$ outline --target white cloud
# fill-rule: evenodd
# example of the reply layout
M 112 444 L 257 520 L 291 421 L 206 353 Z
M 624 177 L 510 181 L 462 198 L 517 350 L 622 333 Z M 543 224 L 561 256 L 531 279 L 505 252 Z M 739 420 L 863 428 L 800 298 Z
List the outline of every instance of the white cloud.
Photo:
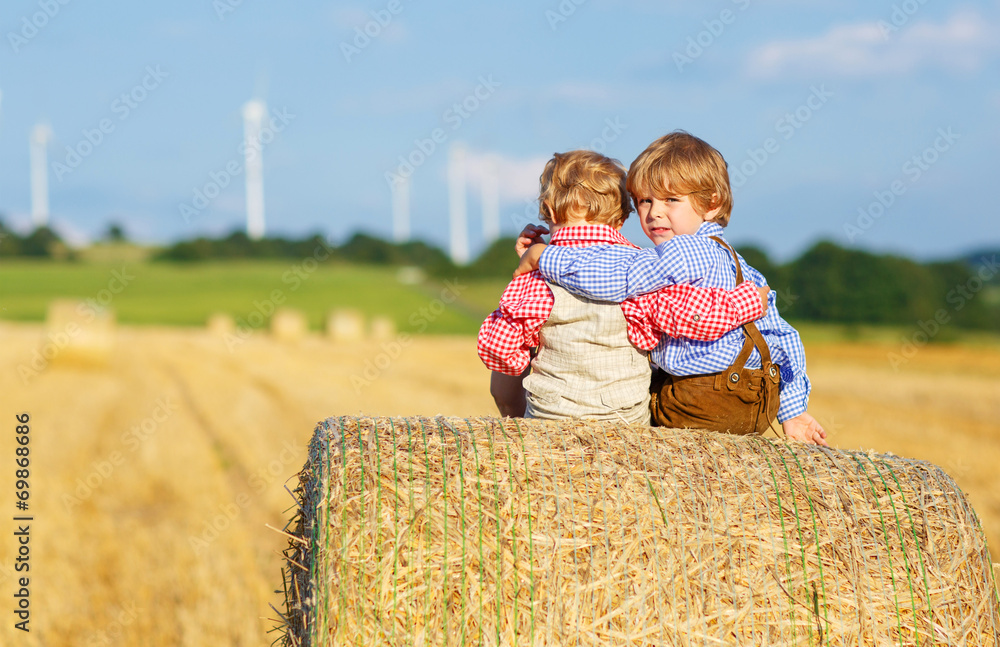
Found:
M 759 78 L 781 78 L 793 76 L 834 76 L 860 78 L 912 73 L 921 69 L 934 68 L 954 72 L 969 72 L 979 68 L 997 51 L 997 29 L 975 12 L 959 12 L 942 24 L 915 20 L 896 28 L 889 17 L 880 21 L 835 26 L 817 38 L 771 42 L 752 52 L 748 64 L 748 75 Z
M 502 201 L 507 202 L 529 201 L 538 197 L 539 177 L 549 157 L 514 158 L 496 152 L 467 150 L 466 155 L 466 171 L 468 180 L 471 186 L 477 189 L 481 188 L 485 177 L 492 171 L 498 180 L 499 192 Z

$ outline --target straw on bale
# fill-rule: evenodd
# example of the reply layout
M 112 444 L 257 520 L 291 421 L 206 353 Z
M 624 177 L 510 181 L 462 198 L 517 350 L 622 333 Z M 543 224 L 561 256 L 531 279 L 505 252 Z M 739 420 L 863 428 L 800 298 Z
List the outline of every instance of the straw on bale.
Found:
M 279 308 L 273 314 L 270 321 L 270 327 L 271 335 L 276 339 L 280 341 L 290 342 L 299 341 L 307 335 L 308 331 L 308 321 L 306 315 L 301 311 L 289 308 Z
M 363 645 L 998 645 L 1000 625 L 992 565 L 978 519 L 952 478 L 932 464 L 895 457 L 699 432 L 598 423 L 442 418 L 330 418 L 317 427 L 297 491 L 299 507 L 286 555 L 286 645 Z
M 364 325 L 364 317 L 360 312 L 353 310 L 334 310 L 327 316 L 326 331 L 328 336 L 335 342 L 346 342 L 359 341 L 365 338 Z
M 90 366 L 103 366 L 107 364 L 114 350 L 116 331 L 116 317 L 111 309 L 98 307 L 92 302 L 87 302 L 63 299 L 57 299 L 49 303 L 45 325 L 45 339 L 43 344 L 42 353 L 45 358 L 54 363 Z

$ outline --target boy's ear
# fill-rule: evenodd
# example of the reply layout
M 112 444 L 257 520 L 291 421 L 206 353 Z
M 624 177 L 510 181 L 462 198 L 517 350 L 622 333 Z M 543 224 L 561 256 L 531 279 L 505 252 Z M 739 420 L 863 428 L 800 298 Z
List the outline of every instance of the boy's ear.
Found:
M 551 202 L 547 201 L 542 201 L 542 211 L 547 217 L 549 222 L 554 224 L 555 221 L 554 216 L 554 211 Z
M 717 193 L 713 193 L 710 205 L 716 205 L 703 215 L 703 220 L 707 222 L 712 221 L 718 216 L 721 210 L 721 205 L 719 205 L 719 198 Z

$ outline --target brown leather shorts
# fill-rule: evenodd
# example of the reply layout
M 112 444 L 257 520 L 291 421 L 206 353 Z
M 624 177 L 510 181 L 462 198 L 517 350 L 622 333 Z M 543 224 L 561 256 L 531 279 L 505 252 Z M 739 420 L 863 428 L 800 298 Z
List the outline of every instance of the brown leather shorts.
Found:
M 776 418 L 779 400 L 780 372 L 775 364 L 771 364 L 767 369 L 743 369 L 735 372 L 737 379 L 732 379 L 733 372 L 679 377 L 670 375 L 659 369 L 654 371 L 651 384 L 651 421 L 654 426 L 703 429 L 744 435 L 764 433 Z

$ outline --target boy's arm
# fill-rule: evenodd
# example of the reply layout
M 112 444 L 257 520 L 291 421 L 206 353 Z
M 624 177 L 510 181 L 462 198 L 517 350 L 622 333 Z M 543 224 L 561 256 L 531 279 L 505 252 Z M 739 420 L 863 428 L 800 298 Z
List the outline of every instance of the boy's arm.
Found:
M 530 372 L 530 368 L 526 368 L 519 376 L 510 375 L 492 370 L 490 388 L 490 392 L 502 417 L 524 417 L 527 404 L 525 391 L 523 385 L 523 378 Z
M 769 306 L 767 314 L 756 324 L 768 342 L 772 362 L 779 365 L 781 370 L 780 401 L 777 419 L 782 424 L 806 412 L 811 385 L 806 373 L 806 357 L 799 333 L 779 315 L 776 303 L 776 296 L 773 291 L 769 296 Z
M 479 356 L 489 369 L 508 375 L 519 376 L 530 363 L 530 349 L 538 345 L 538 331 L 550 315 L 554 300 L 545 282 L 536 273 L 519 277 L 510 283 L 501 298 L 499 306 L 482 324 L 478 337 L 477 348 Z
M 637 249 L 620 245 L 597 245 L 581 248 L 575 248 L 549 245 L 543 248 L 538 261 L 538 268 L 545 279 L 561 285 L 574 293 L 596 300 L 619 302 L 636 295 L 655 291 L 669 285 L 692 282 L 704 276 L 713 263 L 710 256 L 698 253 L 705 243 L 695 236 L 677 236 L 653 249 Z M 533 254 L 534 247 L 525 254 Z
M 701 288 L 688 285 L 670 286 L 656 292 L 640 296 L 635 299 L 657 332 L 674 337 L 683 337 L 700 341 L 715 341 L 742 324 L 761 318 L 765 313 L 769 288 L 758 288 L 754 283 L 746 281 L 732 291 L 718 288 Z

